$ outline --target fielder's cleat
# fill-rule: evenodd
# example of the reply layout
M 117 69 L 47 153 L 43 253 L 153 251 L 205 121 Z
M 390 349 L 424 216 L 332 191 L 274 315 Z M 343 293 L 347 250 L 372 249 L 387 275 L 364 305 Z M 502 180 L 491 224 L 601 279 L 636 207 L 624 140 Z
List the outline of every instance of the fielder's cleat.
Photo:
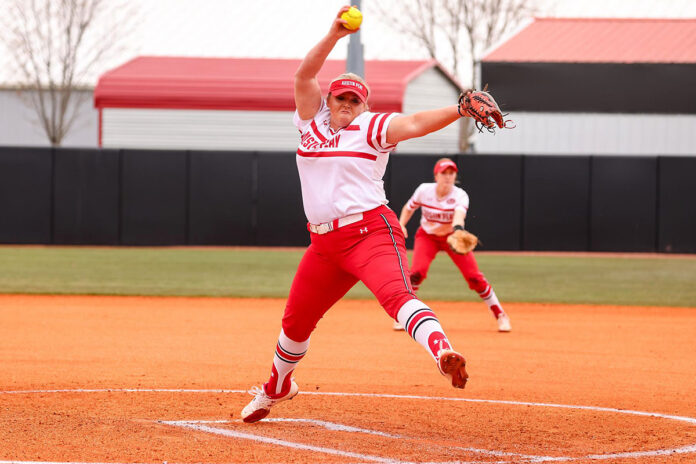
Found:
M 505 313 L 501 313 L 497 319 L 498 331 L 501 332 L 509 332 L 511 331 L 511 327 L 510 318 Z
M 270 412 L 271 407 L 281 402 L 292 399 L 298 394 L 299 388 L 295 381 L 291 379 L 291 386 L 289 391 L 285 396 L 278 398 L 272 398 L 267 395 L 262 387 L 253 386 L 249 391 L 250 394 L 255 395 L 252 401 L 242 410 L 241 415 L 244 422 L 251 423 L 256 422 L 266 417 Z
M 440 372 L 446 377 L 451 380 L 452 386 L 456 388 L 465 388 L 468 379 L 468 375 L 465 368 L 466 362 L 463 356 L 459 353 L 450 349 L 443 349 L 438 352 L 438 358 L 437 362 Z
M 393 322 L 392 329 L 396 331 L 401 331 L 405 330 L 403 326 L 397 321 L 396 320 Z

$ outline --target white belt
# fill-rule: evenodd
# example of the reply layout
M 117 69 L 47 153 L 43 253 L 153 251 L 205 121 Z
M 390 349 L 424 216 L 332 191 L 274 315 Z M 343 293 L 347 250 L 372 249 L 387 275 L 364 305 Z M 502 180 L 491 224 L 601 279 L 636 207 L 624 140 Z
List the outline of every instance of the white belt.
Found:
M 363 219 L 363 213 L 358 213 L 339 218 L 329 222 L 318 224 L 308 224 L 308 230 L 313 233 L 320 234 L 325 234 L 332 231 L 337 229 L 357 222 Z

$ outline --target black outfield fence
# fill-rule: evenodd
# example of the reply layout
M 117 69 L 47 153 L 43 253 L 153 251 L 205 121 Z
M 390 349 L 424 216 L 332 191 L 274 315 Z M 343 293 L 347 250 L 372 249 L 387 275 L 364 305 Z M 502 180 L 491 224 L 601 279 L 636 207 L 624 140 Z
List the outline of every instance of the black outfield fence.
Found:
M 238 152 L 147 150 L 109 150 L 0 147 L 0 244 L 163 245 L 225 245 L 306 246 L 309 241 L 294 154 L 290 152 Z M 538 250 L 696 253 L 696 157 L 453 155 L 460 168 L 461 185 L 471 198 L 466 227 L 481 237 L 484 250 Z M 392 155 L 384 180 L 390 206 L 398 213 L 418 184 L 432 181 L 432 167 L 438 155 Z M 412 238 L 418 224 L 418 212 L 408 226 Z

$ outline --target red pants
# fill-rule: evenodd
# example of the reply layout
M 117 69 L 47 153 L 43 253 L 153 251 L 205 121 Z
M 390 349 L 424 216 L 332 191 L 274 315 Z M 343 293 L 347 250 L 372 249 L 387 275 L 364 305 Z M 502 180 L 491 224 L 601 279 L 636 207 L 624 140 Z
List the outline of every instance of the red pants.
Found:
M 311 242 L 300 263 L 292 284 L 282 323 L 283 330 L 289 338 L 298 342 L 307 340 L 318 322 L 328 309 L 332 306 L 352 288 L 360 279 L 377 298 L 388 314 L 394 318 L 403 304 L 416 297 L 411 286 L 404 237 L 395 213 L 384 205 L 365 213 L 362 220 L 322 235 L 311 233 Z
M 446 251 L 452 260 L 459 269 L 469 285 L 470 289 L 480 293 L 486 290 L 488 283 L 485 277 L 478 268 L 473 252 L 468 253 L 464 255 L 458 254 L 452 251 L 446 241 L 447 236 L 439 236 L 426 233 L 420 226 L 415 236 L 413 260 L 411 271 L 411 281 L 414 287 L 418 287 L 425 279 L 431 263 L 439 251 Z

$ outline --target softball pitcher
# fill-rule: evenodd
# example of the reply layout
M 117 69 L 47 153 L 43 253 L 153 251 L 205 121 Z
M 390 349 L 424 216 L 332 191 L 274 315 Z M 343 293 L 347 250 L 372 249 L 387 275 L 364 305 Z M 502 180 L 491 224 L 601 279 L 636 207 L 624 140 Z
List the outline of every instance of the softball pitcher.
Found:
M 510 317 L 505 313 L 493 289 L 479 269 L 472 250 L 465 254 L 459 254 L 450 249 L 446 239 L 457 228 L 464 228 L 464 223 L 469 205 L 469 198 L 466 192 L 455 185 L 458 167 L 450 158 L 441 158 L 434 166 L 434 183 L 424 183 L 420 185 L 402 209 L 399 220 L 403 234 L 407 236 L 406 225 L 416 210 L 421 208 L 421 221 L 415 237 L 410 279 L 413 290 L 416 292 L 427 276 L 428 270 L 438 251 L 445 251 L 459 269 L 471 289 L 477 292 L 481 298 L 488 306 L 497 321 L 498 331 L 508 333 L 511 329 Z M 400 323 L 394 322 L 394 330 L 404 330 Z
M 400 141 L 422 136 L 445 127 L 467 114 L 467 107 L 462 104 L 406 115 L 391 113 L 374 113 L 369 111 L 370 88 L 361 77 L 353 74 L 340 75 L 330 83 L 328 95 L 323 98 L 317 76 L 327 57 L 339 39 L 355 32 L 344 27 L 345 21 L 339 17 L 350 8 L 346 6 L 340 9 L 327 34 L 308 53 L 296 72 L 294 92 L 296 107 L 294 122 L 301 135 L 296 157 L 304 206 L 311 242 L 299 265 L 288 297 L 269 378 L 263 386 L 250 389 L 255 398 L 240 412 L 244 422 L 255 422 L 267 416 L 274 405 L 292 398 L 298 393 L 298 386 L 291 375 L 297 364 L 307 353 L 311 334 L 320 319 L 357 281 L 362 281 L 371 291 L 388 314 L 402 325 L 410 336 L 430 354 L 440 372 L 457 388 L 464 388 L 468 378 L 464 357 L 453 349 L 434 312 L 416 297 L 410 281 L 404 237 L 395 213 L 388 207 L 382 180 L 390 154 Z

